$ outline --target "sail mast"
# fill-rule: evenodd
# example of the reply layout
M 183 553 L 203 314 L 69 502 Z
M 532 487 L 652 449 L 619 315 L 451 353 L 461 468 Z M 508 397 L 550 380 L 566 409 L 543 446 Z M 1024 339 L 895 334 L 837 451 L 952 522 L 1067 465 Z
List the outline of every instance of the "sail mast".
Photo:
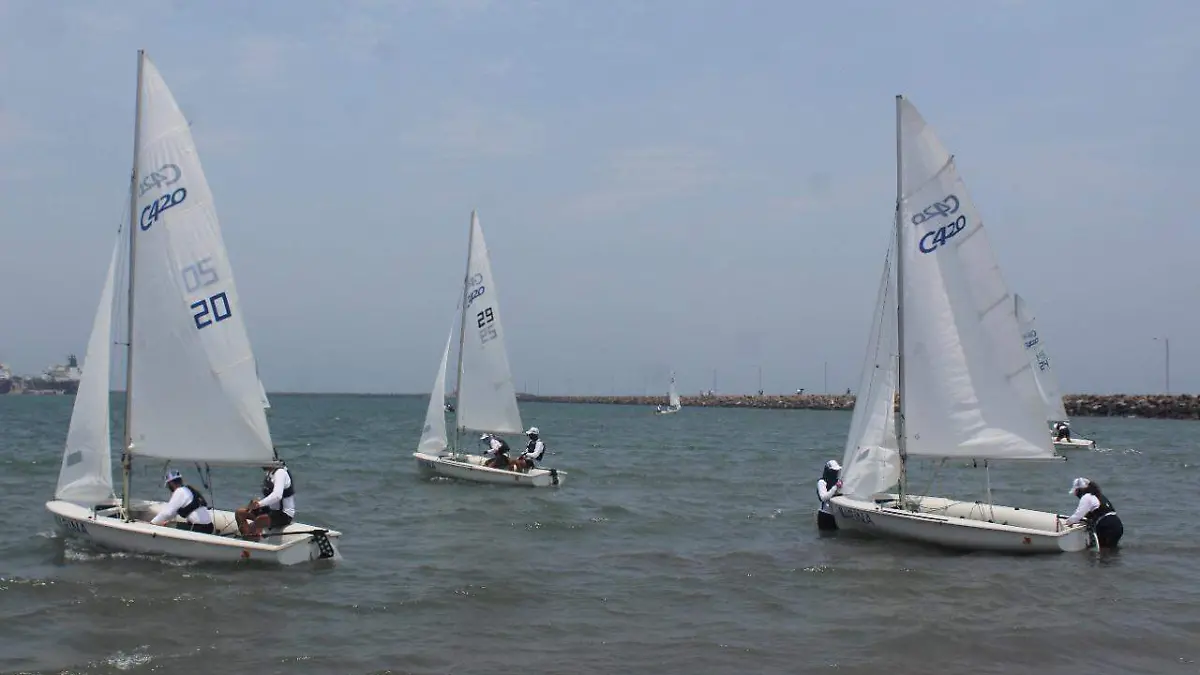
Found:
M 131 405 L 133 382 L 134 334 L 135 285 L 134 281 L 135 267 L 137 212 L 141 120 L 142 112 L 142 93 L 144 50 L 138 50 L 137 75 L 137 88 L 135 102 L 135 121 L 133 159 L 131 177 L 128 231 L 129 240 L 127 305 L 126 386 L 122 462 L 122 513 L 127 520 L 131 518 L 129 507 L 132 462 Z
M 459 437 L 463 427 L 457 422 L 463 418 L 462 411 L 463 349 L 464 348 L 467 304 L 470 276 L 471 255 L 473 244 L 474 225 L 476 217 L 476 211 L 472 210 L 469 226 L 468 251 L 460 301 L 460 335 L 457 364 L 457 381 L 455 407 L 456 422 L 455 427 L 455 441 L 454 446 L 456 451 L 460 451 Z
M 899 484 L 900 505 L 903 509 L 906 482 L 907 462 L 905 420 L 905 386 L 903 301 L 904 295 L 904 256 L 902 229 L 903 172 L 902 151 L 902 109 L 903 95 L 896 95 L 896 196 L 895 219 L 896 281 L 897 341 L 897 390 L 899 394 L 899 409 L 896 419 L 896 434 L 901 466 Z

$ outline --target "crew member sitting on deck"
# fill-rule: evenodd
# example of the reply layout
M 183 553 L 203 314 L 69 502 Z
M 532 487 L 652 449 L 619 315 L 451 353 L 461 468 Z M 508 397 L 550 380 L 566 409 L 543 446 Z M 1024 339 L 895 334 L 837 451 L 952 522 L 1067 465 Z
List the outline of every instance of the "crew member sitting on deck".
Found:
M 1061 421 L 1055 423 L 1054 427 L 1055 435 L 1055 441 L 1063 441 L 1070 442 L 1071 440 L 1070 431 L 1068 423 Z
M 817 492 L 821 505 L 817 515 L 817 522 L 819 530 L 830 531 L 838 529 L 829 501 L 833 497 L 837 494 L 843 484 L 840 478 L 841 465 L 835 460 L 830 460 L 825 464 L 822 477 L 817 481 Z
M 1065 521 L 1069 526 L 1083 521 L 1095 535 L 1099 549 L 1116 548 L 1123 534 L 1123 525 L 1112 504 L 1102 493 L 1100 487 L 1095 483 L 1084 477 L 1074 479 L 1070 493 L 1080 499 L 1078 509 Z
M 258 537 L 263 529 L 283 529 L 293 522 L 295 515 L 294 484 L 286 466 L 263 465 L 264 475 L 261 499 L 252 499 L 247 506 L 236 510 L 235 517 L 240 533 L 246 537 Z
M 168 502 L 150 522 L 155 525 L 164 526 L 177 515 L 187 522 L 175 524 L 177 528 L 207 534 L 214 534 L 213 520 L 206 501 L 200 492 L 193 487 L 185 485 L 179 471 L 171 470 L 166 474 L 165 485 L 172 492 Z
M 536 462 L 540 461 L 544 455 L 545 451 L 545 445 L 539 438 L 539 429 L 536 427 L 530 427 L 525 433 L 530 439 L 524 451 L 516 460 L 517 470 L 528 472 L 530 470 L 536 468 Z
M 508 455 L 510 448 L 504 440 L 490 434 L 483 434 L 480 438 L 481 441 L 488 443 L 489 447 L 485 454 L 488 458 L 485 462 L 484 467 L 508 470 L 510 463 Z

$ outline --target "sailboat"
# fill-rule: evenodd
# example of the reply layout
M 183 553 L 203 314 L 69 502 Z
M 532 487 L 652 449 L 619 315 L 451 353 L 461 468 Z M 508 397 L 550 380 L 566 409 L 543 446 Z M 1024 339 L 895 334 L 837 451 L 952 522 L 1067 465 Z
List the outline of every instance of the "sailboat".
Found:
M 154 64 L 139 50 L 130 218 L 114 249 L 88 343 L 80 389 L 74 405 L 54 499 L 46 504 L 61 530 L 109 549 L 169 555 L 203 561 L 253 560 L 288 565 L 319 559 L 338 559 L 339 531 L 298 523 L 267 532 L 262 540 L 248 541 L 239 537 L 233 512 L 211 509 L 216 532 L 208 535 L 149 523 L 165 502 L 130 499 L 131 475 L 134 462 L 186 463 L 209 466 L 279 466 L 264 411 L 269 407 L 242 319 L 240 303 L 210 193 L 187 122 Z M 118 499 L 113 487 L 109 428 L 111 331 L 119 259 L 128 265 L 126 389 L 121 493 Z
M 423 475 L 446 477 L 477 482 L 524 487 L 548 487 L 561 485 L 567 473 L 553 468 L 533 468 L 526 472 L 487 467 L 485 456 L 463 452 L 461 443 L 470 433 L 519 434 L 523 428 L 505 347 L 499 304 L 487 248 L 477 215 L 473 210 L 469 231 L 467 265 L 459 308 L 458 386 L 454 443 L 450 448 L 445 417 L 445 380 L 453 332 L 448 337 L 431 395 L 421 438 L 414 456 Z
M 1069 423 L 1060 387 L 1044 348 L 1044 343 L 1036 328 L 1035 318 L 1021 296 L 1014 294 L 1014 309 L 1020 326 L 1022 342 L 1027 353 L 1036 383 L 1036 391 L 1038 395 L 1035 405 L 1039 405 L 1045 410 L 1046 421 L 1052 425 L 1057 422 Z M 1083 438 L 1074 437 L 1070 439 L 1052 440 L 1056 449 L 1094 449 L 1096 444 L 1093 440 Z M 1052 439 L 1057 435 L 1052 431 Z
M 655 413 L 660 415 L 678 413 L 681 408 L 681 401 L 678 392 L 677 394 L 674 372 L 671 375 L 668 397 L 669 395 L 669 407 L 663 408 L 660 406 L 656 408 Z
M 1028 389 L 1034 386 L 1010 297 L 977 212 L 950 156 L 914 107 L 900 95 L 896 98 L 897 152 L 897 196 L 894 229 L 895 241 L 885 264 L 864 370 L 845 448 L 842 494 L 830 500 L 839 528 L 960 549 L 1032 553 L 1079 551 L 1087 548 L 1088 532 L 1082 525 L 1067 526 L 1058 514 L 991 504 L 990 492 L 986 501 L 965 501 L 907 493 L 907 465 L 912 458 L 983 460 L 985 469 L 992 460 L 1047 460 L 1056 458 L 1039 411 L 1029 404 Z M 899 493 L 880 493 L 898 484 Z M 898 393 L 899 412 L 893 412 Z

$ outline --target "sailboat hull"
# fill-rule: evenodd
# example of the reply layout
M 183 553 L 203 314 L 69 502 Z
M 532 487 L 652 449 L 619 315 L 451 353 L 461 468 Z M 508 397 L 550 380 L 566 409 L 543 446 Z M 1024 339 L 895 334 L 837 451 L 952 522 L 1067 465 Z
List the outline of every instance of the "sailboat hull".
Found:
M 1087 439 L 1074 437 L 1070 441 L 1062 440 L 1055 440 L 1054 445 L 1056 449 L 1095 449 L 1096 446 L 1095 441 Z
M 1039 554 L 1083 551 L 1088 547 L 1089 533 L 1082 525 L 1066 526 L 1063 517 L 1052 513 L 933 497 L 905 496 L 909 504 L 919 504 L 918 510 L 899 509 L 898 494 L 880 494 L 871 502 L 839 495 L 830 501 L 838 528 L 884 537 L 902 539 L 958 550 L 985 551 L 1025 554 Z
M 659 409 L 655 411 L 655 414 L 660 415 L 665 415 L 677 413 L 682 409 L 680 408 L 668 408 L 666 409 Z
M 212 515 L 218 533 L 211 535 L 149 524 L 148 519 L 164 506 L 163 502 L 139 501 L 130 505 L 136 520 L 126 521 L 119 516 L 117 505 L 103 505 L 94 509 L 55 499 L 46 504 L 62 533 L 84 539 L 100 547 L 113 550 L 164 555 L 206 562 L 238 562 L 247 560 L 287 566 L 322 559 L 341 560 L 338 544 L 342 533 L 296 522 L 258 541 L 242 540 L 238 535 L 233 512 L 212 509 Z M 317 531 L 325 536 L 314 536 Z
M 567 473 L 554 469 L 539 468 L 526 472 L 517 472 L 492 468 L 484 466 L 486 458 L 478 455 L 456 454 L 434 455 L 415 451 L 414 457 L 422 474 L 427 477 L 437 476 L 475 482 L 518 487 L 561 487 Z

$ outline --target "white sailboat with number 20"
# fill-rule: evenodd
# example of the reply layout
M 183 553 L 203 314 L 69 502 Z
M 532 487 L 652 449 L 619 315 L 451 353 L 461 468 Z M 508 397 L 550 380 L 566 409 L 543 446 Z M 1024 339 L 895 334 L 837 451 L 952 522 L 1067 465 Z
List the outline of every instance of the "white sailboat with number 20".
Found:
M 149 522 L 165 505 L 162 501 L 130 499 L 131 468 L 135 459 L 208 465 L 259 466 L 278 464 L 264 409 L 269 406 L 243 322 L 239 300 L 213 202 L 187 122 L 154 64 L 139 50 L 134 162 L 129 221 L 113 252 L 87 348 L 84 369 L 70 423 L 55 498 L 46 505 L 62 531 L 110 549 L 168 555 L 204 561 L 259 561 L 287 565 L 319 559 L 339 559 L 337 531 L 299 523 L 267 532 L 262 540 L 248 541 L 239 537 L 233 512 L 211 508 L 214 534 L 177 529 L 180 519 L 160 527 Z M 127 265 L 127 387 L 121 497 L 114 495 L 109 428 L 111 337 L 117 271 L 121 262 Z

